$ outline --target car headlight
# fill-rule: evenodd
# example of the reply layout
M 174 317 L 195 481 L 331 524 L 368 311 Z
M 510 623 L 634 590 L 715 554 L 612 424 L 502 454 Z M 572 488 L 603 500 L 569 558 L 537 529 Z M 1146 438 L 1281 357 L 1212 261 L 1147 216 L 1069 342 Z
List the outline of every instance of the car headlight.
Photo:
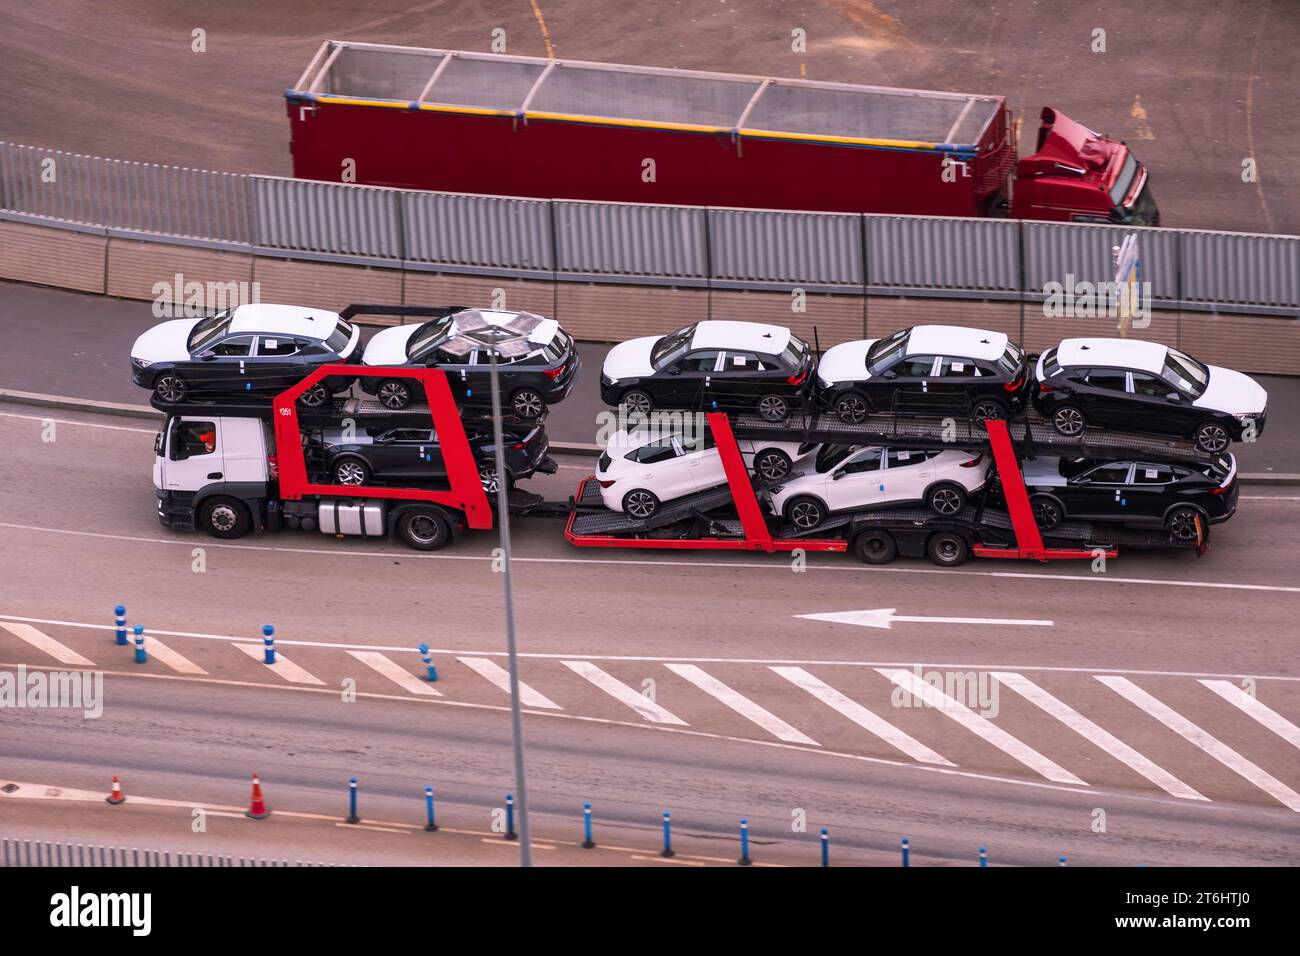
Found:
M 144 369 L 150 367 L 153 363 L 151 361 L 133 357 L 131 359 L 133 365 L 139 368 Z

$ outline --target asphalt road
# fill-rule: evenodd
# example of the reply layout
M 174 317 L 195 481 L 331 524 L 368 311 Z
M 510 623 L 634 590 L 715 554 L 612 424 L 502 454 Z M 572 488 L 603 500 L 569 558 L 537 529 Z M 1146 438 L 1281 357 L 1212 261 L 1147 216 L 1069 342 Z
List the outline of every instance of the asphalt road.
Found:
M 587 552 L 567 546 L 553 518 L 515 522 L 515 578 L 532 790 L 543 838 L 563 839 L 584 799 L 624 834 L 623 846 L 655 848 L 659 810 L 730 855 L 737 818 L 746 814 L 774 863 L 815 860 L 815 827 L 830 826 L 847 863 L 887 860 L 902 834 L 930 861 L 967 861 L 982 843 L 998 862 L 1050 864 L 1063 852 L 1076 864 L 1293 864 L 1300 861 L 1294 828 L 1300 805 L 1300 679 L 1290 638 L 1300 594 L 1294 574 L 1300 495 L 1248 489 L 1235 520 L 1217 528 L 1209 555 L 1123 553 L 1098 574 L 1085 565 L 974 564 L 946 571 L 916 561 L 869 569 L 840 555 L 811 555 L 803 572 L 776 555 Z M 84 659 L 109 672 L 104 716 L 96 722 L 58 711 L 12 711 L 0 747 L 0 774 L 11 780 L 98 790 L 115 771 L 152 796 L 239 805 L 252 770 L 276 782 L 281 807 L 337 815 L 348 774 L 362 776 L 383 820 L 411 819 L 412 797 L 432 782 L 458 818 L 479 827 L 510 784 L 507 697 L 495 681 L 503 661 L 501 578 L 492 569 L 493 534 L 476 534 L 433 556 L 381 541 L 336 540 L 300 532 L 227 544 L 158 527 L 148 475 L 153 432 L 127 420 L 9 406 L 0 409 L 0 577 L 6 584 L 0 626 L 0 670 Z M 986 722 L 961 709 L 907 706 L 891 692 L 915 663 L 928 671 L 984 673 Z M 1050 625 L 897 621 L 888 631 L 795 616 L 880 607 L 908 616 L 1052 621 Z M 105 629 L 118 602 L 160 643 L 150 664 L 134 666 Z M 302 671 L 272 670 L 233 644 L 255 645 L 263 623 L 276 623 L 281 655 Z M 418 642 L 433 646 L 442 697 L 417 694 L 397 672 L 419 673 Z M 558 475 L 529 483 L 550 497 L 568 495 L 589 465 L 569 459 Z M 321 839 L 319 856 L 342 849 L 348 834 Z M 351 677 L 362 698 L 346 704 L 338 688 Z M 790 832 L 796 810 L 806 811 L 809 833 Z M 1107 831 L 1092 830 L 1100 808 Z

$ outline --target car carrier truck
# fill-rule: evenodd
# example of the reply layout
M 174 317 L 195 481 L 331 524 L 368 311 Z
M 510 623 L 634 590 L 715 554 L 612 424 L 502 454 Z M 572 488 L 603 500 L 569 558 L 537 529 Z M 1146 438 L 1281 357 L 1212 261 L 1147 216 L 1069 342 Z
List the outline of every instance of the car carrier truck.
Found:
M 453 192 L 596 201 L 961 217 L 1008 215 L 1037 220 L 1158 225 L 1159 217 L 1146 170 L 1124 142 L 1110 139 L 1050 108 L 1042 110 L 1035 154 L 1018 160 L 1017 129 L 1004 97 L 342 42 L 326 40 L 294 88 L 285 90 L 295 177 L 338 182 L 349 172 L 362 184 Z

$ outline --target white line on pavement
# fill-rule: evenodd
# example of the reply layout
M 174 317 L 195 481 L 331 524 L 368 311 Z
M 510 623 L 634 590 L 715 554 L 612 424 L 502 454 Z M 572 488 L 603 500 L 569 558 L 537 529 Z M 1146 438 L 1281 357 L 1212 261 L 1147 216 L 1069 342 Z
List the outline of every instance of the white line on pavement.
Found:
M 994 678 L 1010 688 L 1084 738 L 1173 796 L 1185 799 L 1204 800 L 1208 799 L 1137 751 L 1042 688 L 1017 673 L 993 672 Z
M 155 658 L 180 673 L 203 675 L 208 672 L 153 636 L 146 633 L 144 647 L 150 659 Z
M 562 660 L 562 664 L 637 713 L 647 720 L 656 723 L 687 726 L 687 723 L 634 689 L 588 661 Z
M 818 746 L 817 742 L 786 722 L 693 664 L 669 664 L 663 665 L 674 673 L 693 684 L 726 706 L 783 741 Z
M 488 658 L 463 656 L 456 658 L 461 662 L 507 694 L 510 693 L 509 672 Z M 563 710 L 561 707 L 522 681 L 519 681 L 520 702 L 524 706 L 556 710 Z
M 1228 702 L 1239 709 L 1294 746 L 1300 749 L 1300 728 L 1236 685 L 1224 680 L 1199 680 L 1202 684 Z
M 19 623 L 0 622 L 0 626 L 28 644 L 53 657 L 61 663 L 89 667 L 95 666 L 93 662 L 29 624 Z
M 429 696 L 442 696 L 441 692 L 434 688 L 428 681 L 420 679 L 383 654 L 377 652 L 349 650 L 350 655 L 410 693 Z
M 113 430 L 144 433 L 154 435 L 158 432 L 157 428 L 151 429 L 123 426 L 117 426 L 73 420 L 51 418 L 47 416 L 26 415 L 4 412 L 0 412 L 0 417 L 33 420 L 43 422 L 50 421 L 60 424 L 91 427 L 107 430 Z
M 988 720 L 920 678 L 911 671 L 883 669 L 877 671 L 909 693 L 917 700 L 955 721 L 1021 763 L 1048 779 L 1057 782 L 1088 786 L 1085 782 Z
M 1300 795 L 1289 787 L 1127 679 L 1120 677 L 1098 675 L 1096 679 L 1225 766 L 1294 811 L 1300 812 Z
M 795 666 L 775 666 L 770 669 L 790 681 L 853 722 L 919 762 L 950 766 L 957 766 L 936 752 L 821 680 L 803 668 Z
M 290 661 L 277 651 L 275 664 L 264 664 L 264 645 L 233 644 L 240 650 L 269 670 L 291 683 L 323 686 L 325 682 L 317 678 L 299 666 Z

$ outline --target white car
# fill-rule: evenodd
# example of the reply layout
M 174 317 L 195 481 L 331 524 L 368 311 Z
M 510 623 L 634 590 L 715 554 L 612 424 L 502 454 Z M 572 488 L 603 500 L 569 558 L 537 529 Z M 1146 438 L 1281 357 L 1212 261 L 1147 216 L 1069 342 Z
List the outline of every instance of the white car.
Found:
M 986 486 L 994 464 L 983 455 L 958 450 L 912 449 L 875 446 L 861 447 L 826 445 L 795 460 L 789 479 L 768 491 L 773 511 L 804 531 L 819 526 L 832 512 L 855 511 L 910 502 L 924 502 L 933 513 L 949 516 L 962 512 L 970 496 Z
M 611 435 L 598 462 L 596 477 L 600 485 L 603 503 L 607 508 L 640 519 L 650 518 L 667 502 L 728 484 L 721 457 L 711 434 L 706 430 L 667 433 L 651 429 L 619 430 Z M 738 445 L 747 468 L 765 480 L 776 480 L 788 473 L 794 459 L 814 446 L 785 442 L 758 442 L 739 440 Z

